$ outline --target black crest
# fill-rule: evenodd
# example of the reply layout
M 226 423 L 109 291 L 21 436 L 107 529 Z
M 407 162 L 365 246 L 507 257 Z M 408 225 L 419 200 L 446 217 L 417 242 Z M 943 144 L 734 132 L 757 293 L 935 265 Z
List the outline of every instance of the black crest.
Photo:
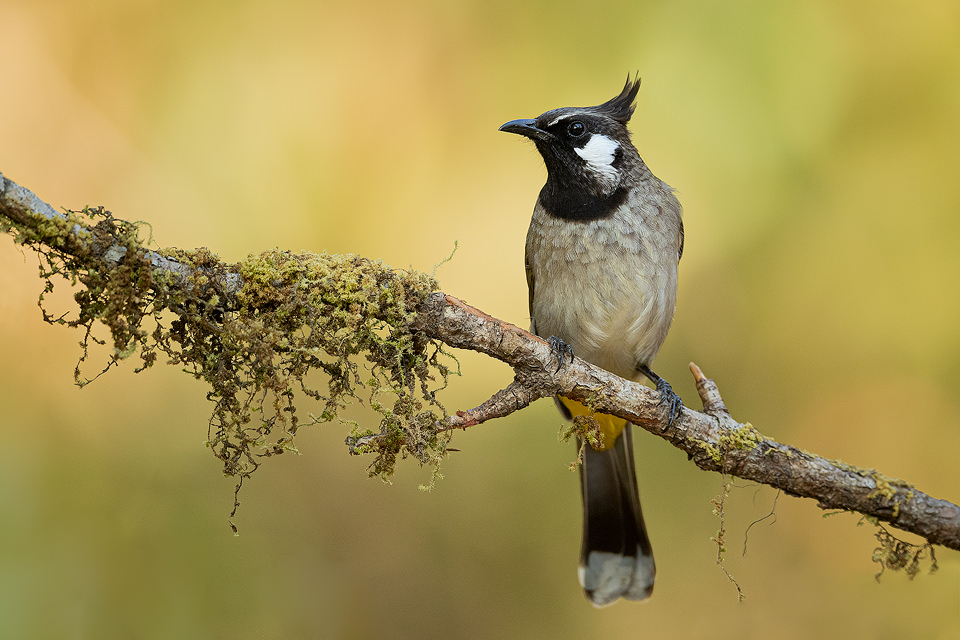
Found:
M 632 81 L 628 74 L 624 88 L 619 95 L 604 103 L 595 107 L 595 110 L 625 125 L 629 121 L 635 110 L 635 106 L 634 101 L 639 90 L 641 82 L 639 75 Z

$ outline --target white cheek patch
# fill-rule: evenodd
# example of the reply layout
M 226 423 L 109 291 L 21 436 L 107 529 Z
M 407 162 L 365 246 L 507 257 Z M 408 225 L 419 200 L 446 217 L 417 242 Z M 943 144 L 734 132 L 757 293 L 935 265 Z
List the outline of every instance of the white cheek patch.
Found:
M 590 138 L 582 148 L 575 148 L 574 151 L 586 162 L 588 170 L 592 171 L 598 178 L 614 181 L 618 178 L 618 170 L 612 166 L 616 152 L 621 147 L 618 142 L 602 134 L 592 134 Z

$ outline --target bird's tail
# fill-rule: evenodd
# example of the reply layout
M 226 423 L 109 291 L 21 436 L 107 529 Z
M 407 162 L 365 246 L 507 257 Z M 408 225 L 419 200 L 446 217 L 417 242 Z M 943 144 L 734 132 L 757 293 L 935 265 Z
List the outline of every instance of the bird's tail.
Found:
M 584 457 L 580 470 L 584 515 L 583 535 L 579 571 L 580 583 L 591 602 L 599 607 L 611 604 L 621 597 L 632 600 L 644 600 L 652 594 L 655 575 L 655 566 L 651 546 L 643 520 L 635 474 L 631 426 L 617 417 L 595 414 L 606 439 L 612 434 L 613 444 L 604 450 L 595 450 L 588 443 L 584 448 Z M 580 413 L 571 401 L 564 398 L 560 400 L 569 413 Z M 611 426 L 604 423 L 615 421 Z

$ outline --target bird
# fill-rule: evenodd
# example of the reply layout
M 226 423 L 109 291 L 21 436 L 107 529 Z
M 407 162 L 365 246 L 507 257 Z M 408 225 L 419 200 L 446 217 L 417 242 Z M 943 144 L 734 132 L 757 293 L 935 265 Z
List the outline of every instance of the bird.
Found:
M 668 334 L 676 307 L 678 268 L 684 245 L 682 209 L 673 189 L 650 171 L 633 144 L 627 126 L 635 110 L 641 78 L 629 76 L 620 94 L 598 106 L 554 108 L 533 119 L 509 120 L 498 129 L 532 139 L 547 169 L 547 177 L 535 204 L 525 244 L 525 263 L 532 333 L 549 340 L 561 365 L 568 353 L 629 380 L 640 381 L 644 376 L 656 386 L 669 426 L 683 412 L 682 402 L 669 383 L 649 368 Z M 585 594 L 595 607 L 605 607 L 621 599 L 644 600 L 652 596 L 656 567 L 641 509 L 635 469 L 631 425 L 621 418 L 594 412 L 582 404 L 557 395 L 556 403 L 567 420 L 579 415 L 592 416 L 600 428 L 602 444 L 599 448 L 578 442 L 583 454 L 579 472 L 583 507 L 583 532 L 578 577 Z

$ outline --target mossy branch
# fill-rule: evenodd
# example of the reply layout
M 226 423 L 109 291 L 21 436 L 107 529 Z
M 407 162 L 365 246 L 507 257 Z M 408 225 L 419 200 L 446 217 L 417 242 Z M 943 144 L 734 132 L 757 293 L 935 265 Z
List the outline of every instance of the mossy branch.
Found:
M 75 320 L 47 319 L 85 328 L 88 337 L 95 320 L 109 326 L 116 361 L 139 351 L 145 367 L 153 364 L 159 351 L 209 383 L 215 407 L 210 423 L 210 444 L 228 474 L 246 477 L 259 465 L 259 459 L 291 449 L 299 423 L 295 398 L 303 394 L 324 406 L 311 422 L 332 420 L 349 401 L 362 398 L 381 414 L 379 431 L 355 429 L 348 442 L 351 452 L 375 454 L 372 473 L 388 477 L 398 457 L 411 455 L 422 463 L 438 462 L 453 431 L 510 414 L 537 399 L 560 394 L 628 420 L 684 450 L 699 468 L 774 486 L 791 495 L 816 499 L 821 509 L 858 512 L 923 537 L 930 543 L 960 550 L 960 508 L 879 473 L 821 457 L 767 438 L 747 423 L 736 422 L 725 407 L 716 385 L 691 364 L 704 411 L 688 409 L 668 428 L 657 392 L 574 358 L 558 369 L 556 355 L 545 341 L 437 290 L 433 276 L 398 270 L 362 257 L 269 252 L 227 265 L 206 249 L 149 251 L 138 238 L 138 227 L 101 210 L 59 213 L 28 190 L 0 176 L 0 228 L 41 254 L 48 291 L 55 273 L 82 285 L 76 296 L 81 311 Z M 448 414 L 436 398 L 452 369 L 443 345 L 481 352 L 509 364 L 516 374 L 512 383 L 475 409 Z M 323 393 L 307 384 L 306 375 L 314 369 L 327 374 L 327 386 Z

